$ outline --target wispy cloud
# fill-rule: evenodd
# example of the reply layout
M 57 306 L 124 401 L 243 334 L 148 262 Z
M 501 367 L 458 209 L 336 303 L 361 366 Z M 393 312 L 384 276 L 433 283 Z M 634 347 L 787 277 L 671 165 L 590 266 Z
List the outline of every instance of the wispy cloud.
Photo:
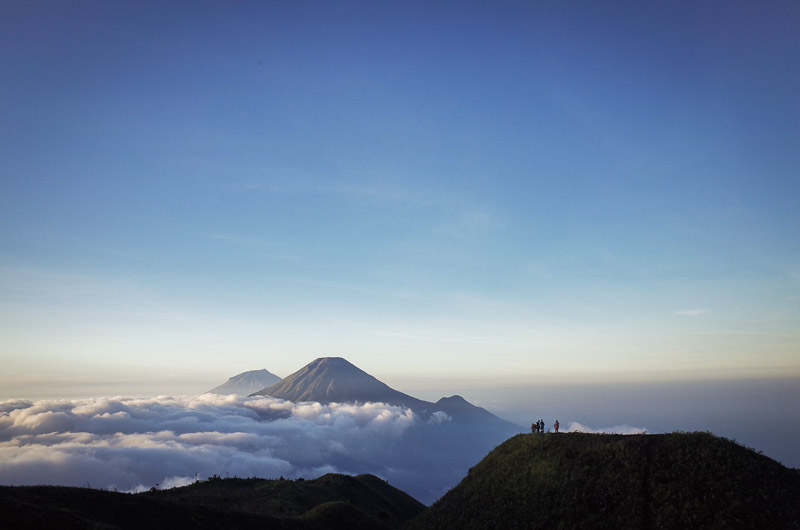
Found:
M 800 334 L 796 333 L 785 333 L 761 331 L 754 331 L 744 330 L 740 331 L 724 330 L 716 331 L 710 330 L 712 331 L 697 331 L 692 334 L 699 335 L 746 336 L 769 337 L 792 338 L 796 339 L 800 338 Z
M 684 309 L 682 310 L 676 310 L 673 314 L 678 316 L 695 317 L 704 315 L 708 313 L 708 311 L 704 309 Z
M 461 206 L 450 219 L 434 228 L 434 234 L 459 239 L 467 239 L 493 232 L 503 226 L 501 219 L 487 208 L 483 207 L 475 207 Z
M 434 193 L 407 190 L 400 187 L 377 183 L 365 183 L 345 182 L 332 180 L 326 181 L 310 179 L 285 179 L 280 181 L 260 181 L 244 183 L 232 186 L 231 189 L 246 191 L 255 191 L 273 194 L 298 195 L 321 195 L 342 196 L 386 202 L 427 203 L 435 197 Z
M 266 251 L 267 258 L 279 261 L 300 261 L 301 258 L 298 255 L 286 252 L 276 252 L 272 245 L 262 239 L 251 237 L 230 234 L 214 233 L 210 233 L 208 239 L 229 245 L 253 250 Z
M 491 232 L 503 226 L 501 218 L 486 205 L 466 198 L 450 190 L 446 191 L 422 187 L 406 187 L 378 182 L 325 181 L 309 179 L 288 180 L 279 182 L 253 182 L 236 185 L 233 189 L 245 191 L 256 191 L 273 194 L 302 195 L 321 195 L 335 197 L 341 197 L 381 204 L 394 203 L 433 211 L 444 219 L 433 226 L 432 231 L 434 235 L 463 239 Z

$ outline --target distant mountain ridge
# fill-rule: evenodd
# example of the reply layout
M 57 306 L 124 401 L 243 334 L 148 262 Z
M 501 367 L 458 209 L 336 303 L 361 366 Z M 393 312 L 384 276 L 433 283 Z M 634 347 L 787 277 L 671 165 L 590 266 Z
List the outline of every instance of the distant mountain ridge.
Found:
M 244 372 L 229 378 L 225 383 L 206 392 L 226 395 L 227 394 L 248 395 L 261 389 L 279 382 L 281 378 L 264 369 L 259 370 L 253 370 Z

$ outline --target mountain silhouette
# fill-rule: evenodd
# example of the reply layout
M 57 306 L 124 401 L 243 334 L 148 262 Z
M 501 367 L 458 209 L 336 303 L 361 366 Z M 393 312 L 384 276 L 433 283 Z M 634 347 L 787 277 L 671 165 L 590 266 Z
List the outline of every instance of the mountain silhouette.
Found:
M 225 383 L 207 391 L 207 393 L 226 394 L 248 395 L 254 392 L 279 382 L 281 378 L 264 369 L 244 372 L 229 378 Z
M 705 433 L 680 433 L 649 435 L 561 434 L 522 434 L 505 441 L 471 469 L 462 481 L 408 526 L 415 530 L 476 529 L 493 528 L 533 530 L 551 528 L 613 529 L 648 530 L 658 528 L 691 529 L 800 529 L 800 470 L 786 468 L 779 463 L 734 442 Z

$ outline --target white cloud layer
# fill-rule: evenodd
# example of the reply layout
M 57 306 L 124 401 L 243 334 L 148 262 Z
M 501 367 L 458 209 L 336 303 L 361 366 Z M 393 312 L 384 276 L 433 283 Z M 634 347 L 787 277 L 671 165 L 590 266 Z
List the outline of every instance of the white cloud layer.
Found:
M 577 432 L 603 434 L 623 434 L 627 435 L 636 434 L 647 434 L 647 429 L 639 427 L 634 427 L 627 425 L 620 425 L 611 427 L 595 429 L 581 424 L 577 422 L 570 422 L 564 432 Z
M 17 485 L 40 484 L 78 485 L 133 491 L 159 484 L 167 487 L 186 484 L 196 477 L 205 478 L 213 474 L 246 477 L 315 477 L 328 472 L 359 473 L 380 471 L 379 465 L 367 470 L 365 462 L 380 462 L 380 457 L 417 420 L 410 410 L 378 403 L 359 405 L 344 404 L 294 403 L 267 397 L 252 398 L 207 394 L 193 397 L 121 398 L 0 402 L 0 484 Z

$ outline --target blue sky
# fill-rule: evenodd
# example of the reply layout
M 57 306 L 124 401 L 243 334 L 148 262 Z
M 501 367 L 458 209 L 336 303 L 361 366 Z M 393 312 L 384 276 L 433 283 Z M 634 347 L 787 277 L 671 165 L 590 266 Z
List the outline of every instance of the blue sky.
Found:
M 699 2 L 451 3 L 382 2 L 187 3 L 11 2 L 0 7 L 0 296 L 0 385 L 11 398 L 71 384 L 158 392 L 212 386 L 239 372 L 263 367 L 284 377 L 319 356 L 340 355 L 389 383 L 419 378 L 517 384 L 526 380 L 597 381 L 800 376 L 800 60 L 800 10 L 796 3 Z

